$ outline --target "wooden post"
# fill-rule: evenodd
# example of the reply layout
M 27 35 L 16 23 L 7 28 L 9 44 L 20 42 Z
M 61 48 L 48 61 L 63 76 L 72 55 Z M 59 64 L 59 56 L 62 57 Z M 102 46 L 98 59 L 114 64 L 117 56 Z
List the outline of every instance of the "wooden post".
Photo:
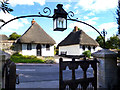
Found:
M 75 80 L 75 67 L 74 69 L 75 65 L 74 67 L 75 59 L 74 57 L 72 60 L 73 65 L 72 70 L 72 80 Z
M 63 61 L 63 58 L 60 58 L 59 61 L 59 90 L 62 90 L 63 89 L 62 84 L 63 78 L 63 74 L 61 65 Z
M 11 62 L 10 66 L 9 69 L 10 67 L 9 76 L 9 89 L 15 90 L 16 86 L 16 66 L 14 62 Z
M 95 77 L 94 86 L 94 90 L 97 90 L 97 64 L 98 62 L 96 58 L 94 58 L 94 63 L 92 67 L 94 71 L 94 79 Z

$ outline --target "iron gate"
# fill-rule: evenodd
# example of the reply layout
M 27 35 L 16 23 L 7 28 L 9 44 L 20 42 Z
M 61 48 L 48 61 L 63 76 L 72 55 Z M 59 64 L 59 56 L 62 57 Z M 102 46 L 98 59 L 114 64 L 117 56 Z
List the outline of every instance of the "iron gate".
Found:
M 71 90 L 77 90 L 75 89 L 80 90 L 85 90 L 89 88 L 92 89 L 93 90 L 97 90 L 97 61 L 98 63 L 97 59 L 89 60 L 84 57 L 84 59 L 79 61 L 75 61 L 75 58 L 72 59 L 72 61 L 63 61 L 63 58 L 60 58 L 59 61 L 59 90 L 66 90 L 64 89 Z M 68 69 L 71 70 L 72 74 L 72 79 L 70 80 L 63 80 L 63 71 L 66 70 L 66 67 L 70 68 Z M 83 72 L 83 78 L 81 78 L 77 79 L 75 73 L 79 66 L 80 66 Z M 87 70 L 89 67 L 90 64 L 91 66 L 91 67 L 93 70 L 93 77 L 87 77 Z M 89 87 L 88 86 L 91 84 L 91 86 Z

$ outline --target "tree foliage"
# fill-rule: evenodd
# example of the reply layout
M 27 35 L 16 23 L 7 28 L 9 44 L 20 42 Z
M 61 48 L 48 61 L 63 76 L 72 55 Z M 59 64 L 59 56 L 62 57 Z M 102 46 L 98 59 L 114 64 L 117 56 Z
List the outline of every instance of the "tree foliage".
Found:
M 104 47 L 107 49 L 118 49 L 119 47 L 119 38 L 115 35 L 114 35 L 108 39 L 105 43 L 106 46 Z M 96 40 L 99 44 L 101 48 L 102 47 L 103 49 L 103 41 L 101 37 L 102 36 L 98 36 L 96 39 Z
M 104 48 L 104 44 L 103 40 L 101 36 L 98 36 L 96 39 L 97 42 L 99 43 L 100 47 Z
M 9 36 L 9 40 L 15 40 L 21 36 L 22 35 L 19 35 L 15 32 L 13 33 Z
M 82 54 L 89 58 L 91 57 L 91 51 L 87 50 L 89 51 L 84 51 Z
M 1 9 L 4 13 L 8 12 L 9 13 L 13 11 L 13 9 L 9 8 L 8 5 L 8 3 L 9 5 L 8 0 L 2 0 L 4 1 L 0 1 L 1 5 L 0 6 L 0 11 Z
M 109 38 L 106 42 L 106 48 L 109 49 L 118 49 L 119 47 L 119 38 L 117 36 L 113 35 L 113 36 Z
M 118 27 L 118 32 L 120 35 L 120 0 L 118 2 L 118 8 L 116 14 L 117 14 L 117 18 L 115 19 L 117 19 Z

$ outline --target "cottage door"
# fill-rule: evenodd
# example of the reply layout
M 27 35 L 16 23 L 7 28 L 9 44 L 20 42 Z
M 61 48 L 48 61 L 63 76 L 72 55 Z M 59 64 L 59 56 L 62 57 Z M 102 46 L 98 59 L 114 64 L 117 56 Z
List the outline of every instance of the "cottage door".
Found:
M 37 50 L 37 56 L 41 56 L 41 45 L 39 43 L 36 48 Z

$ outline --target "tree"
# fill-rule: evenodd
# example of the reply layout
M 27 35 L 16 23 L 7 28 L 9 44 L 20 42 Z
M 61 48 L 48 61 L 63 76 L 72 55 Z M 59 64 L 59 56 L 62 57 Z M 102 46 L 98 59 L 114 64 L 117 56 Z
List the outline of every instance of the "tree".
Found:
M 108 39 L 105 43 L 105 48 L 108 49 L 118 49 L 119 45 L 119 38 L 115 35 L 114 35 Z M 102 36 L 98 36 L 96 39 L 96 40 L 99 44 L 101 48 L 102 47 L 103 49 L 103 41 L 101 37 Z
M 113 36 L 109 38 L 106 42 L 106 48 L 109 49 L 118 49 L 119 47 L 119 40 L 118 36 L 114 35 Z
M 8 0 L 2 0 L 4 1 L 0 1 L 1 4 L 0 9 L 1 10 L 5 13 L 6 13 L 6 11 L 9 13 L 13 11 L 13 9 L 9 8 L 8 5 L 8 3 L 9 5 Z
M 118 33 L 120 36 L 120 0 L 118 0 L 118 8 L 116 14 L 117 12 L 117 17 L 116 20 L 117 18 L 118 28 Z M 120 59 L 120 52 L 119 50 L 118 52 L 119 55 L 118 55 Z M 120 39 L 119 41 L 119 48 L 120 50 Z
M 116 14 L 117 12 L 117 17 L 116 20 L 117 18 L 118 28 L 118 32 L 120 35 L 120 0 L 118 2 L 118 8 Z
M 9 36 L 9 40 L 15 40 L 21 36 L 22 35 L 19 35 L 15 32 L 13 33 Z
M 104 48 L 104 45 L 103 40 L 101 36 L 98 36 L 96 39 L 96 40 L 99 44 L 101 48 Z

